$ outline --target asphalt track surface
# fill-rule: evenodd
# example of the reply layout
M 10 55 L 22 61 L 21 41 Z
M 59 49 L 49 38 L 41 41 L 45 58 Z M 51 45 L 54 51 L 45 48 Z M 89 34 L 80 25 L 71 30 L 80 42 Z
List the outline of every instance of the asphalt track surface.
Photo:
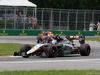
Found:
M 49 58 L 43 58 L 36 56 L 33 57 L 32 55 L 30 58 L 15 57 L 13 56 L 0 56 L 0 71 L 9 70 L 64 70 L 68 69 L 70 70 L 77 69 L 81 70 L 79 69 L 95 69 L 100 70 L 100 42 L 96 42 L 88 41 L 85 43 L 89 43 L 91 47 L 92 50 L 90 56 L 86 57 L 88 56 L 72 55 L 68 55 L 63 57 Z M 36 44 L 36 37 L 30 36 L 25 37 L 21 36 L 22 37 L 16 36 L 10 36 L 8 37 L 0 36 L 0 43 L 14 43 L 29 44 Z M 78 41 L 74 41 L 78 44 L 76 45 L 80 45 L 76 42 Z M 97 38 L 99 38 L 98 36 Z

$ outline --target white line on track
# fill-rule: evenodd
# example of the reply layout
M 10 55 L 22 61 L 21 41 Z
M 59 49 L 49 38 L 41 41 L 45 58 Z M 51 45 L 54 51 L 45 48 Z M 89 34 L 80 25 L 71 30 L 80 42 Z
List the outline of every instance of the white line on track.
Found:
M 19 58 L 23 56 L 10 56 L 8 57 L 15 58 Z
M 41 60 L 37 61 L 1 61 L 0 64 L 20 64 L 33 63 L 56 63 L 59 62 L 57 63 L 62 62 L 83 62 L 90 61 L 88 62 L 95 61 L 100 61 L 100 59 L 75 59 L 73 60 L 43 60 L 39 61 Z

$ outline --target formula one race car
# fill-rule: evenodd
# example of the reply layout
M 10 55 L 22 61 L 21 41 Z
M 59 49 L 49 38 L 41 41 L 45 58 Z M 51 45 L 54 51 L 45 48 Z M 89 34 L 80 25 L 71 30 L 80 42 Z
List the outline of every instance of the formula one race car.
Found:
M 20 48 L 20 52 L 15 52 L 14 55 L 20 54 L 19 55 L 25 58 L 29 58 L 28 57 L 36 55 L 36 56 L 47 57 L 51 57 L 62 56 L 70 54 L 80 54 L 82 56 L 89 56 L 90 52 L 91 52 L 91 48 L 89 44 L 85 44 L 85 37 L 81 36 L 73 36 L 61 37 L 57 35 L 55 36 L 54 36 L 50 39 L 51 36 L 47 36 L 43 38 L 44 37 L 40 38 L 42 37 L 37 37 L 38 43 L 37 41 L 38 45 L 37 43 L 33 48 L 29 45 L 28 44 L 24 45 Z M 79 40 L 80 46 L 78 47 L 77 48 L 73 42 L 74 39 Z M 56 40 L 57 41 L 52 40 L 52 38 Z M 41 43 L 40 41 L 41 39 Z

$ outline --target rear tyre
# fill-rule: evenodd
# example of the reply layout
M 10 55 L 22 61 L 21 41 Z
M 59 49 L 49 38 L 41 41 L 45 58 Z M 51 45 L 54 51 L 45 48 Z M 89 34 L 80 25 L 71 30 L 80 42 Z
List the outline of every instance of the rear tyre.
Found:
M 20 49 L 20 55 L 24 58 L 29 58 L 30 55 L 27 54 L 27 50 L 28 52 L 31 48 L 31 46 L 27 44 L 26 45 L 22 45 L 22 47 Z
M 56 57 L 58 52 L 58 50 L 56 46 L 55 45 L 51 45 L 47 47 L 47 52 L 46 53 L 47 57 Z
M 81 56 L 89 56 L 91 51 L 91 48 L 89 44 L 82 44 L 80 48 L 80 52 Z

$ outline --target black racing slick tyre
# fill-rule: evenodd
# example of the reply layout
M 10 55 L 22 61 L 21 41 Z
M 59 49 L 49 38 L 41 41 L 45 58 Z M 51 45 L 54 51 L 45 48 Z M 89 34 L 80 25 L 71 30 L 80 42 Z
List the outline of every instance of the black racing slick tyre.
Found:
M 82 44 L 80 48 L 80 52 L 81 56 L 89 56 L 91 51 L 91 48 L 89 44 Z
M 47 57 L 56 57 L 58 52 L 58 50 L 56 46 L 55 45 L 51 45 L 47 47 L 47 52 L 46 53 Z
M 29 58 L 30 55 L 28 55 L 25 53 L 31 49 L 31 46 L 27 44 L 23 45 L 22 46 L 20 49 L 20 55 L 24 58 Z

